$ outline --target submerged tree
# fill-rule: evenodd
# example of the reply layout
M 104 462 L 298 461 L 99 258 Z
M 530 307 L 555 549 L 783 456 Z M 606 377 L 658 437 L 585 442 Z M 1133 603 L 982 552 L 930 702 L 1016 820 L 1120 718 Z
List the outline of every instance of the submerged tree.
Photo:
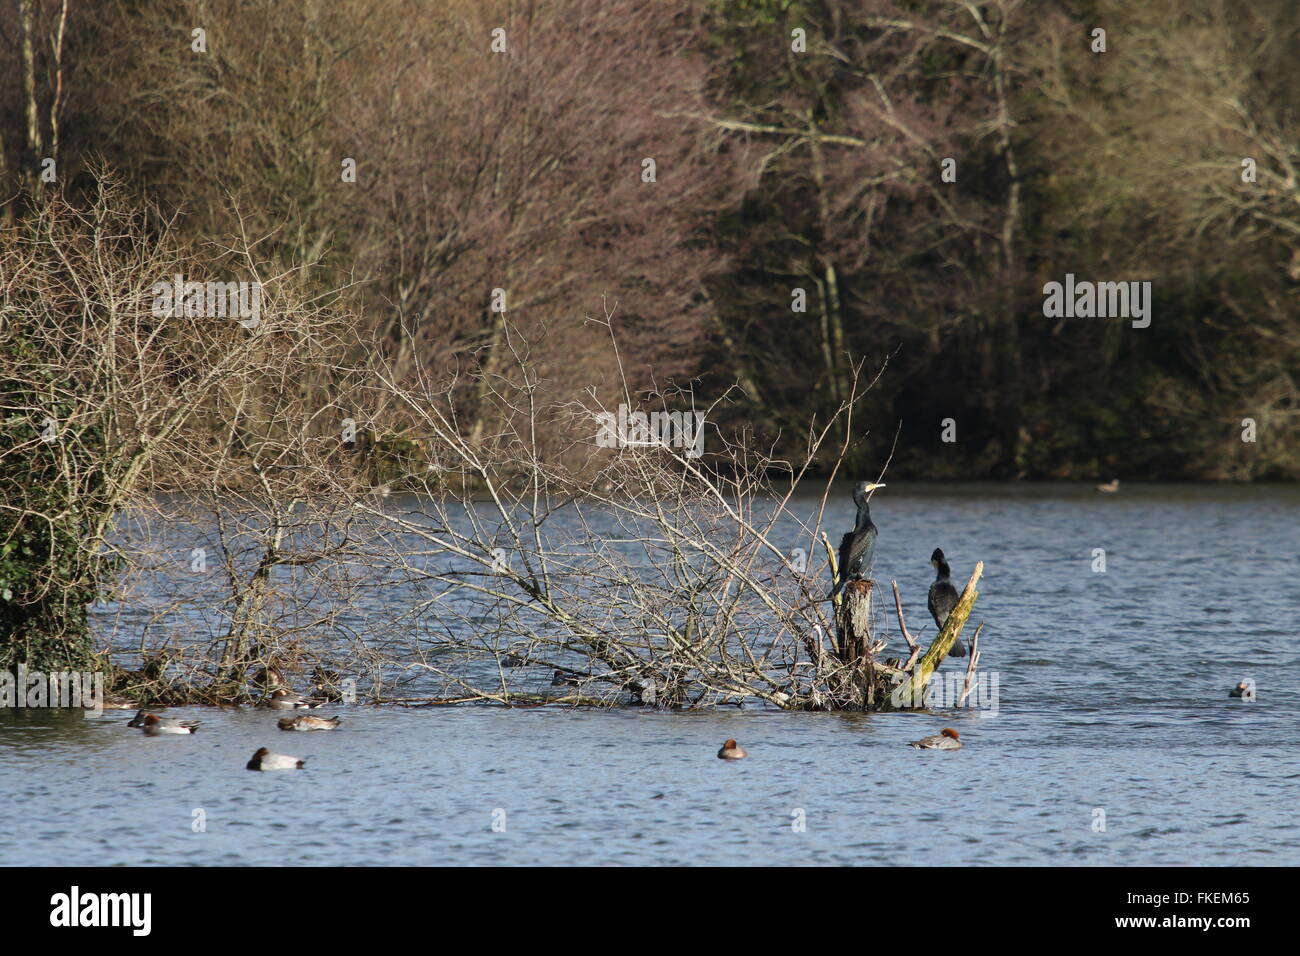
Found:
M 793 463 L 770 456 L 743 434 L 727 435 L 715 425 L 716 405 L 683 413 L 668 403 L 634 406 L 625 417 L 592 400 L 548 402 L 544 380 L 528 365 L 526 340 L 509 330 L 510 372 L 481 383 L 512 415 L 487 444 L 455 414 L 455 381 L 424 380 L 406 387 L 393 368 L 375 367 L 374 399 L 405 406 L 430 461 L 405 475 L 400 495 L 364 488 L 321 460 L 303 463 L 313 493 L 296 511 L 288 484 L 267 484 L 264 496 L 226 495 L 209 501 L 224 542 L 227 526 L 249 529 L 261 557 L 243 566 L 283 572 L 262 576 L 256 599 L 241 604 L 249 640 L 240 646 L 240 668 L 222 699 L 244 699 L 258 690 L 235 686 L 255 666 L 301 681 L 319 667 L 370 678 L 374 700 L 430 704 L 465 702 L 627 704 L 686 709 L 757 700 L 788 709 L 877 710 L 900 705 L 892 695 L 909 681 L 922 684 L 954 642 L 969 610 L 973 593 L 925 655 L 903 629 L 912 652 L 906 663 L 880 661 L 885 626 L 855 586 L 841 606 L 826 604 L 822 549 L 834 560 L 819 524 L 792 501 L 836 422 L 808 432 L 806 454 Z M 185 651 L 192 681 L 229 670 L 226 616 L 217 625 Z M 543 456 L 539 436 L 592 449 L 613 433 L 616 446 L 598 476 Z M 277 515 L 274 538 L 258 537 L 259 515 Z M 593 326 L 615 336 L 609 311 Z M 842 415 L 863 397 L 855 381 Z
M 99 595 L 99 582 L 105 573 L 104 560 L 82 544 L 95 532 L 96 517 L 102 512 L 105 487 L 103 430 L 97 423 L 78 420 L 68 394 L 76 387 L 69 378 L 56 344 L 32 338 L 16 325 L 0 335 L 0 669 L 10 669 L 21 663 L 38 670 L 88 669 L 93 657 L 86 607 Z M 3 310 L 10 319 L 23 295 L 7 296 Z
M 131 505 L 161 489 L 252 483 L 266 458 L 286 446 L 286 436 L 309 434 L 314 414 L 285 415 L 286 395 L 297 395 L 310 403 L 324 374 L 347 356 L 340 329 L 319 289 L 305 287 L 297 270 L 269 271 L 252 244 L 199 253 L 165 230 L 157 235 L 146 226 L 147 217 L 106 177 L 92 200 L 80 205 L 53 198 L 0 238 L 0 552 L 0 663 L 52 669 L 87 666 L 93 652 L 86 616 L 87 604 L 110 595 L 124 556 L 113 535 L 116 523 Z M 234 314 L 227 307 L 242 282 L 243 303 L 256 302 L 256 313 Z M 170 296 L 178 275 L 187 286 L 181 301 Z M 200 427 L 215 419 L 224 423 L 224 433 Z

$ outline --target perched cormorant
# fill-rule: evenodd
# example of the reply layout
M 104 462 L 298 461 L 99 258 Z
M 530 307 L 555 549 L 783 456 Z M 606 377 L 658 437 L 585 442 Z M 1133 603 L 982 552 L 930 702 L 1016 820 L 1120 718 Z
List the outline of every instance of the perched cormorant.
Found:
M 853 497 L 858 510 L 854 530 L 842 536 L 838 559 L 838 580 L 828 599 L 834 599 L 849 580 L 860 579 L 872 563 L 878 534 L 877 528 L 871 520 L 868 499 L 870 493 L 878 488 L 885 487 L 884 483 L 861 481 L 854 487 Z
M 934 549 L 930 562 L 937 572 L 936 579 L 930 587 L 928 597 L 928 607 L 936 623 L 937 628 L 941 630 L 958 601 L 959 595 L 950 581 L 950 568 L 941 549 Z M 967 651 L 961 640 L 956 640 L 948 656 L 957 657 L 966 657 Z

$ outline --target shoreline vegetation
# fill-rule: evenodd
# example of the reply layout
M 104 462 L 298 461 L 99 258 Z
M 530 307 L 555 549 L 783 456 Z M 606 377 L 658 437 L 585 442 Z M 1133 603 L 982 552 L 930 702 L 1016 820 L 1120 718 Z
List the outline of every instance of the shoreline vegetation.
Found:
M 468 374 L 500 424 L 489 433 L 459 418 L 456 395 L 466 376 L 401 378 L 383 353 L 356 347 L 346 312 L 296 277 L 264 295 L 266 307 L 255 330 L 218 322 L 181 341 L 140 295 L 141 276 L 173 274 L 180 251 L 167 236 L 149 237 L 109 186 L 88 211 L 49 202 L 6 265 L 12 295 L 0 353 L 21 358 L 4 364 L 7 427 L 0 465 L 7 520 L 4 661 L 47 671 L 105 663 L 86 609 L 113 607 L 133 623 L 106 614 L 110 635 L 138 632 L 139 670 L 116 672 L 109 691 L 159 702 L 253 703 L 250 679 L 267 669 L 348 674 L 369 680 L 376 699 L 397 673 L 438 682 L 443 699 L 511 700 L 507 662 L 545 668 L 589 698 L 684 710 L 756 698 L 788 709 L 880 710 L 883 670 L 875 670 L 869 590 L 846 589 L 850 617 L 826 615 L 821 567 L 803 558 L 827 540 L 820 522 L 860 406 L 871 392 L 857 377 L 837 414 L 808 434 L 802 456 L 792 461 L 715 425 L 722 400 L 699 409 L 711 455 L 700 458 L 671 432 L 616 448 L 593 477 L 588 463 L 609 410 L 595 396 L 556 402 L 530 361 L 529 342 L 505 319 L 507 355 Z M 354 416 L 356 408 L 381 408 L 404 439 L 382 446 Z M 820 507 L 810 523 L 788 506 L 806 480 L 821 487 Z M 216 417 L 230 423 L 226 442 L 197 440 L 190 426 Z M 619 353 L 615 305 L 587 322 Z M 538 439 L 562 433 L 576 452 L 570 459 L 545 456 Z M 146 479 L 155 474 L 188 492 L 158 497 Z M 376 592 L 393 596 L 360 621 L 354 611 Z M 816 460 L 836 462 L 825 482 L 809 477 Z M 681 392 L 660 398 L 662 411 L 695 398 Z M 398 502 L 377 479 L 418 497 Z M 383 472 L 364 451 L 383 449 Z M 621 400 L 639 409 L 625 380 Z M 933 646 L 917 667 L 937 664 Z M 475 487 L 447 479 L 471 474 Z M 243 470 L 245 485 L 225 480 Z
M 251 704 L 259 671 L 348 675 L 373 699 L 396 699 L 417 678 L 447 701 L 527 701 L 514 672 L 540 668 L 575 702 L 688 710 L 756 699 L 786 709 L 878 711 L 935 671 L 968 621 L 979 568 L 944 631 L 924 651 L 910 639 L 901 595 L 892 596 L 909 661 L 875 660 L 886 616 L 875 581 L 825 602 L 826 503 L 835 483 L 876 473 L 902 479 L 1293 480 L 1300 476 L 1300 120 L 1293 50 L 1300 9 L 1285 0 L 1066 4 L 1048 11 L 1008 0 L 955 4 L 746 2 L 570 0 L 521 8 L 492 0 L 307 4 L 213 2 L 188 40 L 163 0 L 101 5 L 32 1 L 0 7 L 7 84 L 0 105 L 0 669 L 112 671 L 109 691 L 151 703 Z M 1043 302 L 1046 289 L 1077 276 L 1089 307 Z M 821 503 L 811 518 L 789 505 L 816 487 Z M 1130 288 L 1141 290 L 1141 322 L 1122 316 Z

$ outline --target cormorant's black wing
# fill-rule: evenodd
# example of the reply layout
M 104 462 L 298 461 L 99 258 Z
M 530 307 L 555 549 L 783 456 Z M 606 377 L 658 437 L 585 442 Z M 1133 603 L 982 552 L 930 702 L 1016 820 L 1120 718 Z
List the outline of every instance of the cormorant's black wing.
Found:
M 957 604 L 959 596 L 951 583 L 946 580 L 936 580 L 930 587 L 928 597 L 928 607 L 935 621 L 937 627 L 941 630 L 947 619 Z M 949 652 L 949 656 L 960 658 L 967 656 L 967 651 L 961 640 L 956 640 Z
M 959 597 L 954 587 L 947 580 L 940 580 L 932 583 L 928 597 L 928 607 L 935 620 L 937 627 L 942 628 L 947 618 L 955 607 Z
M 838 549 L 837 574 L 835 585 L 827 599 L 834 599 L 840 592 L 849 579 L 848 568 L 851 558 L 851 553 L 854 536 L 853 531 L 843 535 Z
M 852 537 L 847 564 L 846 576 L 851 577 L 861 577 L 871 565 L 874 555 L 878 533 L 876 526 L 869 523 L 866 528 L 856 532 Z

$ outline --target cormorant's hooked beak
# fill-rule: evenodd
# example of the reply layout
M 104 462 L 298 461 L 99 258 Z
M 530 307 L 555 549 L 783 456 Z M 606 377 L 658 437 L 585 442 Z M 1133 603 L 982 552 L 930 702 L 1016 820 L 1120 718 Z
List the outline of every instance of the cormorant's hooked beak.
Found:
M 869 494 L 875 490 L 886 486 L 886 484 L 882 482 L 878 483 L 873 482 L 869 482 L 865 484 L 864 491 Z

